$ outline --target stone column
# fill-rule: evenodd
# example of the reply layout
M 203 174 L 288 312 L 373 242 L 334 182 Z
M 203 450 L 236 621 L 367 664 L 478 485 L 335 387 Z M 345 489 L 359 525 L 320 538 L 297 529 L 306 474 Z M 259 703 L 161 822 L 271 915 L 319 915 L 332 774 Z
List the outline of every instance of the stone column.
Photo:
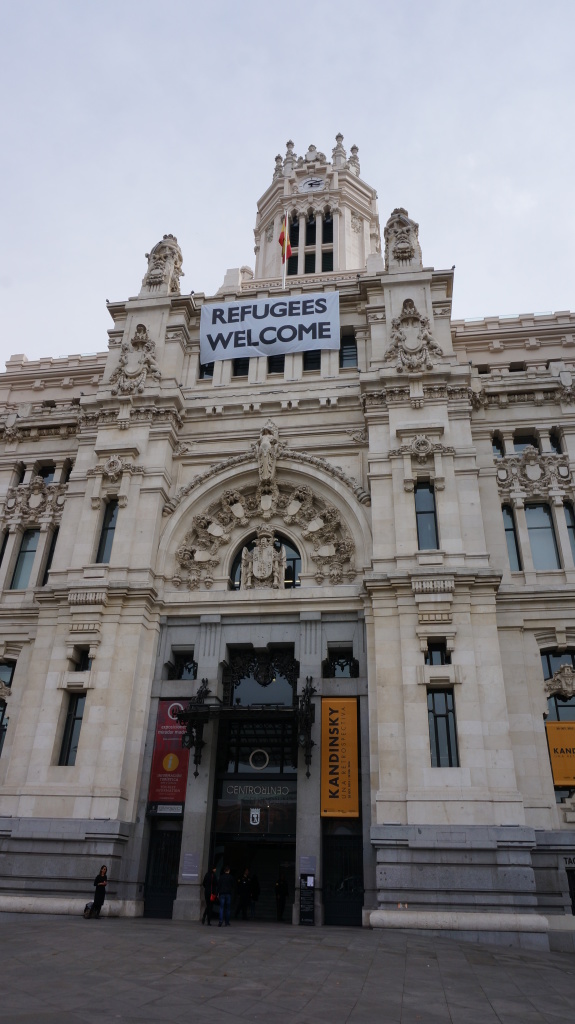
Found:
M 310 767 L 310 777 L 306 778 L 305 752 L 300 747 L 298 761 L 298 776 L 295 879 L 296 885 L 293 908 L 293 924 L 299 924 L 299 878 L 301 857 L 314 857 L 316 865 L 315 918 L 317 924 L 323 923 L 322 883 L 321 870 L 321 819 L 319 815 L 320 801 L 321 754 L 321 675 L 322 629 L 320 612 L 301 612 L 300 617 L 300 634 L 299 649 L 300 675 L 298 691 L 302 690 L 308 676 L 313 677 L 313 684 L 318 691 L 313 701 L 315 708 L 315 723 L 312 729 L 312 736 L 315 745 L 312 749 L 312 763 Z

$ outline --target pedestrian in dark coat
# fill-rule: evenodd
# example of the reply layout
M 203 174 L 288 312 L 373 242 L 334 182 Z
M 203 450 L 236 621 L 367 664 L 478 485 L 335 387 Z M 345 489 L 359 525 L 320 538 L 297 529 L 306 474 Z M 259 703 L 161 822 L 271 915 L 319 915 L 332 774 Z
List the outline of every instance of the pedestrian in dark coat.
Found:
M 234 888 L 233 879 L 230 871 L 230 867 L 226 866 L 219 879 L 218 886 L 218 894 L 220 903 L 219 916 L 219 927 L 221 927 L 225 920 L 225 926 L 230 926 L 230 918 L 231 904 Z
M 108 882 L 107 873 L 107 868 L 104 864 L 100 870 L 94 881 L 95 893 L 93 904 L 89 916 L 92 917 L 99 918 L 101 909 L 105 899 L 106 887 Z
M 216 867 L 214 866 L 211 870 L 207 871 L 203 879 L 202 885 L 203 885 L 205 901 L 205 908 L 201 921 L 204 925 L 207 919 L 207 925 L 211 925 L 212 914 L 212 910 L 215 906 L 217 899 L 217 887 Z

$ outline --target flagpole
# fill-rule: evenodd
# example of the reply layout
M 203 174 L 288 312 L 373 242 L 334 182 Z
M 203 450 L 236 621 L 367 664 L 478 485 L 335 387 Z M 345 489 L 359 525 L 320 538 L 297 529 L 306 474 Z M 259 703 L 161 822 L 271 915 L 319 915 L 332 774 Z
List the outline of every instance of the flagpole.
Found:
M 289 237 L 288 220 L 287 209 L 284 215 L 284 241 L 282 249 L 283 260 L 282 265 L 282 290 L 285 290 L 286 282 L 287 258 L 287 241 Z

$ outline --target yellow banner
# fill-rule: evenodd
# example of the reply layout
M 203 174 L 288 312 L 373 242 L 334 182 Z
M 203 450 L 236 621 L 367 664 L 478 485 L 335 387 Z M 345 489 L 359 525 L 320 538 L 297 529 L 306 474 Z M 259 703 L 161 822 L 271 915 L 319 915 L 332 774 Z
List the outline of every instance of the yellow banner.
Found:
M 554 783 L 556 787 L 570 787 L 575 786 L 575 722 L 548 722 L 546 726 L 548 744 Z
M 322 703 L 321 774 L 321 817 L 359 817 L 357 706 L 356 698 L 323 698 Z

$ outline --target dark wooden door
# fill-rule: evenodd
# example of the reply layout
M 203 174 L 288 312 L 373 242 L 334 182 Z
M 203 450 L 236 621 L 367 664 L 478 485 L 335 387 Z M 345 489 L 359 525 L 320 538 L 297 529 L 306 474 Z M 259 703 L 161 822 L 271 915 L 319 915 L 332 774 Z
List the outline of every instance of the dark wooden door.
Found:
M 324 836 L 323 861 L 323 887 L 324 921 L 325 925 L 361 926 L 364 891 L 363 882 L 363 845 L 361 836 Z
M 173 911 L 173 903 L 177 895 L 178 875 L 182 835 L 181 829 L 165 828 L 159 823 L 155 823 L 150 840 L 144 902 L 144 917 L 171 918 Z

